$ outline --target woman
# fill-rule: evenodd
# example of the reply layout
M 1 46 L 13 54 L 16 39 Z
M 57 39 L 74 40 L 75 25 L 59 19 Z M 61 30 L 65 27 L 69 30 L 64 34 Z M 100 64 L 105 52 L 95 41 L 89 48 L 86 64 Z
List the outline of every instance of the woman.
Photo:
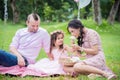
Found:
M 85 57 L 86 59 L 75 64 L 74 67 L 64 67 L 64 70 L 67 72 L 73 71 L 77 73 L 82 73 L 89 74 L 94 73 L 92 74 L 97 74 L 101 75 L 105 77 L 109 80 L 116 77 L 112 72 L 111 70 L 106 67 L 105 63 L 105 59 L 103 50 L 102 50 L 100 38 L 99 34 L 95 31 L 91 29 L 89 29 L 83 26 L 81 22 L 78 20 L 73 20 L 71 21 L 70 21 L 67 28 L 68 30 L 71 34 L 71 35 L 76 37 L 78 41 L 78 43 L 77 41 L 78 45 L 73 44 L 72 46 L 79 56 L 81 56 L 81 55 L 83 52 L 86 53 Z

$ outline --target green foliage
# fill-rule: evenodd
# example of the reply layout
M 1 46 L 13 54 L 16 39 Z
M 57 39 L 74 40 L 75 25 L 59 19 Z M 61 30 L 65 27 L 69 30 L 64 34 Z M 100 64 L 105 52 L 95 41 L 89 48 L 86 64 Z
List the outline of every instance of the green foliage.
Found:
M 44 14 L 45 20 L 51 20 L 52 18 L 52 14 L 53 16 L 54 10 L 53 11 L 52 7 L 48 6 L 47 2 L 44 7 L 44 12 L 45 16 Z
M 100 5 L 101 9 L 102 17 L 106 19 L 107 19 L 109 14 L 112 7 L 113 3 L 114 0 L 100 0 L 101 7 Z
M 67 2 L 62 3 L 64 2 L 62 2 L 58 5 L 61 5 L 60 8 L 55 9 L 57 8 L 53 6 L 49 6 L 50 4 L 51 3 L 46 3 L 44 9 L 44 16 L 46 21 L 54 21 L 59 22 L 63 21 L 61 22 L 68 20 L 70 15 L 71 15 L 71 13 L 70 4 Z M 49 5 L 48 6 L 48 4 L 49 4 Z
M 40 16 L 42 21 L 49 21 L 47 22 L 51 21 L 58 22 L 63 22 L 73 18 L 77 18 L 78 12 L 78 7 L 77 3 L 73 0 L 16 0 L 16 6 L 17 10 L 19 13 L 19 17 L 20 21 L 25 20 L 27 15 L 33 12 L 37 12 Z M 108 16 L 111 8 L 114 2 L 114 0 L 100 0 L 100 5 L 101 9 L 102 17 L 103 18 L 107 19 Z M 86 19 L 92 17 L 93 17 L 92 4 L 92 0 L 91 3 L 87 6 L 81 9 L 80 12 L 80 19 Z M 8 0 L 8 14 L 9 20 L 13 20 L 13 15 L 10 2 L 12 0 Z M 4 20 L 4 1 L 0 0 L 1 5 L 0 6 L 0 19 Z M 115 18 L 118 19 L 118 17 Z M 107 5 L 108 4 L 110 5 Z M 117 14 L 118 16 L 118 13 Z

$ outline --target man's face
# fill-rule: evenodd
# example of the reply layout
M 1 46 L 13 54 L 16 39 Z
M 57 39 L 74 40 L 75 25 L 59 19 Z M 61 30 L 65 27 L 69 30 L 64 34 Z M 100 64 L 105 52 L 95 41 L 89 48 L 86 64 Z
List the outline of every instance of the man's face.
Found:
M 38 20 L 34 20 L 32 16 L 29 21 L 26 22 L 28 29 L 29 32 L 33 32 L 33 33 L 37 32 L 40 22 L 39 18 Z

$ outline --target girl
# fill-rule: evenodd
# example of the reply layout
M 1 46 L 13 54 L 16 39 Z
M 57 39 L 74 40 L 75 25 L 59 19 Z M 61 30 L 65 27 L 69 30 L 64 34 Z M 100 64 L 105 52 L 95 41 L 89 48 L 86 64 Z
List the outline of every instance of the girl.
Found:
M 83 73 L 90 74 L 92 73 L 101 75 L 107 78 L 108 80 L 116 77 L 115 74 L 113 74 L 111 70 L 106 67 L 104 53 L 101 46 L 101 43 L 99 34 L 95 31 L 91 29 L 85 28 L 79 20 L 74 20 L 70 21 L 67 28 L 68 30 L 71 34 L 71 35 L 76 37 L 78 41 L 78 45 L 74 45 L 74 44 L 72 45 L 74 49 L 75 50 L 79 53 L 77 53 L 80 57 L 81 55 L 80 53 L 84 53 L 82 52 L 86 53 L 85 58 L 86 56 L 86 59 L 82 61 L 75 64 L 74 67 L 64 67 L 64 69 L 66 72 L 72 70 L 70 71 L 74 70 L 77 73 Z
M 51 40 L 50 49 L 51 59 L 46 58 L 42 59 L 41 60 L 34 64 L 28 65 L 28 67 L 26 68 L 37 71 L 41 71 L 48 75 L 59 74 L 65 74 L 65 72 L 63 70 L 62 66 L 59 62 L 60 58 L 64 58 L 68 56 L 66 50 L 65 52 L 63 43 L 64 37 L 64 35 L 62 31 L 57 31 L 59 30 L 52 32 L 51 35 Z

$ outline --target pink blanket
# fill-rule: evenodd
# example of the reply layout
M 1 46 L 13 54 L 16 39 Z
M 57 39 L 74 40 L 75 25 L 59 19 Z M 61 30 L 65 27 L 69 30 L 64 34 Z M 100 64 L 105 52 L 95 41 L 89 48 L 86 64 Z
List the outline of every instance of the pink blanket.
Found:
M 30 69 L 27 69 L 27 67 L 21 67 L 17 65 L 16 66 L 8 67 L 6 67 L 0 66 L 0 74 L 10 74 L 19 76 L 23 77 L 29 75 L 35 76 L 39 76 L 43 77 L 44 76 L 48 76 L 48 75 L 41 71 L 38 72 Z

